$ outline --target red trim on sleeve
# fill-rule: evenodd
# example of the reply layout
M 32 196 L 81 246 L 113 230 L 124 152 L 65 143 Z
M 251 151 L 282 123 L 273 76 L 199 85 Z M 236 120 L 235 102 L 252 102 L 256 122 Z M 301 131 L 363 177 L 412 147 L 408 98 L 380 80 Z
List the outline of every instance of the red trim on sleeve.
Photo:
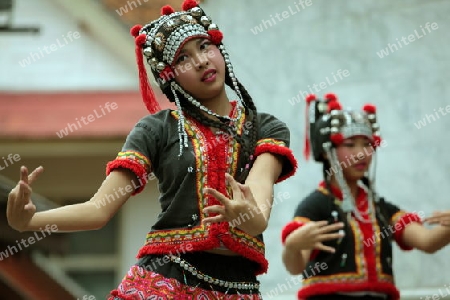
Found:
M 403 241 L 402 236 L 404 231 L 408 224 L 415 222 L 422 224 L 422 223 L 421 219 L 419 215 L 414 213 L 406 213 L 400 217 L 397 221 L 394 226 L 394 238 L 400 248 L 401 249 L 405 251 L 409 251 L 413 249 L 413 247 L 407 246 Z
M 291 221 L 283 227 L 281 237 L 283 246 L 285 243 L 286 239 L 288 236 L 290 234 L 295 230 L 299 228 L 305 224 L 305 223 L 298 221 Z
M 142 165 L 135 161 L 128 160 L 122 159 L 117 159 L 112 161 L 108 162 L 106 169 L 106 175 L 108 175 L 114 170 L 119 168 L 123 168 L 131 170 L 137 177 L 139 181 L 139 185 L 134 186 L 135 189 L 132 195 L 135 195 L 141 192 L 144 188 L 148 180 L 147 173 L 145 169 Z
M 257 146 L 255 150 L 254 156 L 256 157 L 263 153 L 270 153 L 280 155 L 286 158 L 290 164 L 289 168 L 287 173 L 279 177 L 275 183 L 281 182 L 290 177 L 294 175 L 298 167 L 297 161 L 295 158 L 291 149 L 283 145 L 279 145 L 270 143 L 264 143 Z
M 295 217 L 293 221 L 290 222 L 283 227 L 281 236 L 282 242 L 283 246 L 284 245 L 286 240 L 289 235 L 290 234 L 295 230 L 306 224 L 306 223 L 310 221 L 308 218 L 300 217 Z M 320 252 L 321 251 L 317 249 L 313 249 L 311 252 L 310 256 L 310 260 L 313 260 Z

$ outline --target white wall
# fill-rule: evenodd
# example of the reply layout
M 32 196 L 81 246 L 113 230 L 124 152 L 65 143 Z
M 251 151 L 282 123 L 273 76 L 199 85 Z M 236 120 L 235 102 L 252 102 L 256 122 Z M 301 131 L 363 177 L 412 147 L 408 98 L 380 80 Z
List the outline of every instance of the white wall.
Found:
M 115 56 L 95 39 L 82 23 L 80 24 L 70 17 L 68 13 L 53 2 L 48 0 L 16 0 L 14 12 L 13 25 L 18 27 L 29 26 L 38 26 L 42 31 L 37 35 L 13 33 L 0 33 L 0 90 L 14 91 L 41 90 L 47 91 L 58 90 L 99 90 L 106 89 L 110 90 L 133 89 L 137 87 L 136 66 L 128 66 Z M 28 64 L 23 62 L 28 60 Z
M 269 228 L 265 235 L 270 266 L 268 274 L 262 277 L 263 291 L 268 291 L 286 281 L 288 275 L 281 263 L 280 231 L 283 225 L 290 220 L 297 203 L 316 186 L 321 177 L 321 165 L 303 161 L 302 150 L 304 119 L 304 101 L 291 106 L 289 100 L 328 77 L 333 82 L 332 74 L 340 69 L 349 71 L 350 75 L 318 92 L 318 96 L 330 91 L 337 93 L 345 106 L 360 107 L 367 102 L 372 102 L 378 106 L 381 130 L 388 145 L 380 151 L 377 170 L 377 185 L 380 193 L 407 210 L 424 211 L 427 215 L 436 209 L 450 209 L 448 202 L 450 166 L 448 152 L 450 137 L 446 129 L 450 127 L 450 116 L 444 116 L 419 130 L 413 124 L 438 109 L 450 105 L 448 79 L 450 63 L 450 1 L 356 1 L 346 0 L 336 1 L 312 0 L 311 5 L 302 9 L 298 1 L 289 0 L 271 1 L 250 0 L 238 1 L 215 0 L 206 2 L 204 8 L 224 32 L 224 41 L 238 77 L 248 89 L 260 110 L 271 112 L 287 123 L 291 130 L 292 146 L 300 164 L 300 169 L 295 177 L 277 186 L 277 192 L 288 192 L 292 198 L 274 207 Z M 426 287 L 444 288 L 450 281 L 449 248 L 444 249 L 433 256 L 414 251 L 402 254 L 396 247 L 394 264 L 398 286 L 404 291 Z M 422 37 L 383 58 L 378 57 L 377 52 L 405 36 L 413 34 L 416 29 Z M 255 35 L 250 30 L 271 16 L 288 10 L 287 18 Z M 438 28 L 424 36 L 420 29 L 428 22 L 438 24 Z M 296 14 L 289 13 L 289 6 L 296 13 L 295 2 L 300 9 Z M 295 294 L 296 287 L 290 293 Z

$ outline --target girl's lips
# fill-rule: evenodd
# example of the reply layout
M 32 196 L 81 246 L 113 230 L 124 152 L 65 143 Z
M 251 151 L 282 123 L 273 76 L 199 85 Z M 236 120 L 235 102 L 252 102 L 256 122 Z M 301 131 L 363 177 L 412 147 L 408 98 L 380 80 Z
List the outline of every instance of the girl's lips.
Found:
M 201 81 L 202 79 L 202 82 L 210 82 L 214 80 L 215 80 L 216 76 L 216 71 L 212 69 L 208 70 L 203 74 Z
M 353 165 L 354 168 L 358 170 L 362 170 L 366 169 L 367 165 L 367 163 L 360 163 Z

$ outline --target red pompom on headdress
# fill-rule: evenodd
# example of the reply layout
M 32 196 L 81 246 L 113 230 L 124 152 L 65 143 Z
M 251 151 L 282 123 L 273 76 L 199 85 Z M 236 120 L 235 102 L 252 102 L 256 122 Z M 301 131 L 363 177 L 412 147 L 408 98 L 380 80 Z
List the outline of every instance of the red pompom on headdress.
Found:
M 324 95 L 324 99 L 328 100 L 329 101 L 336 101 L 338 100 L 336 95 L 333 93 L 328 93 Z
M 315 94 L 309 94 L 305 99 L 307 103 L 308 107 L 309 106 L 311 102 L 317 99 Z
M 139 35 L 139 31 L 143 28 L 140 24 L 132 27 L 130 33 L 135 39 L 135 53 L 138 67 L 139 75 L 140 90 L 142 95 L 143 101 L 147 108 L 150 113 L 153 114 L 161 110 L 160 106 L 156 99 L 156 97 L 148 81 L 148 76 L 144 65 L 143 46 L 145 44 L 147 37 L 144 33 Z
M 175 12 L 175 11 L 170 5 L 166 5 L 162 7 L 161 11 L 161 15 L 169 15 Z
M 344 138 L 342 134 L 340 133 L 333 133 L 335 134 L 331 134 L 330 137 L 331 142 L 336 145 L 340 145 L 344 140 Z
M 363 110 L 367 113 L 371 113 L 372 114 L 376 113 L 376 106 L 371 104 L 367 104 L 363 106 Z
M 185 0 L 182 5 L 182 7 L 183 11 L 187 11 L 192 8 L 196 7 L 198 5 L 196 1 L 194 0 Z
M 328 112 L 331 112 L 333 110 L 341 110 L 342 108 L 341 104 L 336 100 L 333 100 L 328 103 Z
M 133 26 L 130 30 L 130 34 L 135 38 L 139 35 L 139 31 L 142 29 L 142 25 L 137 25 Z
M 219 30 L 208 30 L 207 32 L 210 37 L 211 42 L 216 45 L 219 45 L 222 41 L 223 37 L 223 33 Z
M 305 118 L 305 133 L 304 148 L 303 153 L 305 160 L 309 160 L 311 148 L 310 142 L 309 125 L 309 108 L 311 103 L 317 99 L 315 94 L 309 94 L 305 99 L 306 103 Z
M 141 34 L 139 35 L 135 38 L 135 42 L 136 46 L 141 47 L 146 43 L 147 37 L 145 34 Z

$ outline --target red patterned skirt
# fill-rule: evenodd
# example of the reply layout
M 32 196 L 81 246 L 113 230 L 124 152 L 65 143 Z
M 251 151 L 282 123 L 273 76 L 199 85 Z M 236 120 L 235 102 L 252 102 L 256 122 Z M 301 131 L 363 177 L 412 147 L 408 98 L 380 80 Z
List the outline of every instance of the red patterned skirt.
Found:
M 254 275 L 257 267 L 255 263 L 239 256 L 227 256 L 202 252 L 182 254 L 182 257 L 155 255 L 147 256 L 139 260 L 137 264 L 132 266 L 116 290 L 111 291 L 108 300 L 166 300 L 170 299 L 179 300 L 216 300 L 220 299 L 229 300 L 262 300 L 259 290 L 259 283 Z

